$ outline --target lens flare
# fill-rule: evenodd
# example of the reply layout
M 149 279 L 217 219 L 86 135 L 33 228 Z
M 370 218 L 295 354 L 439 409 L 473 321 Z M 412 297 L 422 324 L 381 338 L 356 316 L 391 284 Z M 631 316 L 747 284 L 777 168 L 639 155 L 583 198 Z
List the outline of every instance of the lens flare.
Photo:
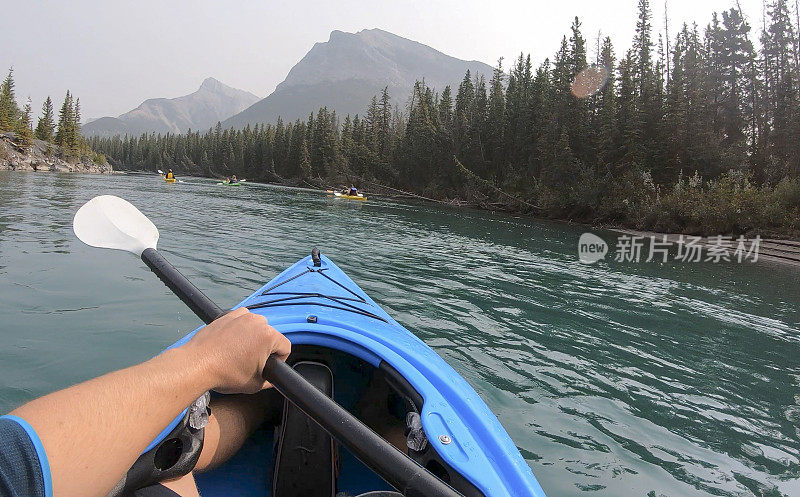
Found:
M 601 90 L 605 85 L 608 79 L 608 71 L 603 65 L 591 65 L 577 74 L 571 86 L 571 90 L 574 96 L 581 99 L 589 97 Z

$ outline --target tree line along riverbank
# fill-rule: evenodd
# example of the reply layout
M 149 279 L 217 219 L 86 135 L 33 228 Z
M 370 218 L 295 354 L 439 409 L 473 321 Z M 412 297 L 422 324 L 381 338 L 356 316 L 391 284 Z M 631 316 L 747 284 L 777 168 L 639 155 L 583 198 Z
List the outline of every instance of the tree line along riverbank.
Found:
M 21 109 L 16 100 L 13 69 L 9 69 L 6 77 L 0 85 L 0 170 L 11 170 L 106 173 L 113 171 L 103 155 L 93 152 L 80 133 L 80 100 L 75 98 L 67 91 L 56 123 L 52 99 L 48 96 L 43 105 L 42 112 L 34 129 L 30 98 Z
M 501 58 L 490 80 L 467 73 L 458 88 L 433 89 L 418 81 L 411 95 L 401 95 L 398 104 L 385 90 L 374 98 L 362 116 L 341 116 L 324 107 L 304 120 L 260 124 L 242 129 L 214 129 L 184 133 L 88 139 L 91 147 L 107 155 L 116 167 L 135 169 L 174 168 L 176 172 L 216 176 L 236 175 L 263 181 L 304 181 L 322 185 L 346 182 L 373 183 L 438 200 L 595 224 L 665 232 L 708 234 L 723 233 L 791 237 L 800 235 L 800 43 L 795 15 L 787 0 L 768 1 L 763 25 L 755 31 L 737 7 L 715 15 L 703 29 L 683 24 L 672 37 L 652 27 L 649 0 L 639 0 L 636 33 L 631 48 L 617 55 L 610 38 L 588 42 L 577 17 L 554 57 L 534 68 L 529 56 L 520 55 L 506 73 Z

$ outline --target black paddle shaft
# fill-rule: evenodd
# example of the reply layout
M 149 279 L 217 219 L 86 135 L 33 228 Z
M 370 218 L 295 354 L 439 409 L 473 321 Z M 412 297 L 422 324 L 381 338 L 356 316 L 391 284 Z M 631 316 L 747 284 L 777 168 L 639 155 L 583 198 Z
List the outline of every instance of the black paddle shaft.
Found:
M 346 447 L 360 460 L 407 497 L 459 497 L 463 496 L 397 449 L 330 398 L 310 384 L 307 380 L 285 363 L 271 356 L 267 361 L 262 375 L 285 397 Z M 148 267 L 199 317 L 207 324 L 226 313 L 196 287 L 155 249 L 149 248 L 142 253 L 141 257 Z
M 148 248 L 143 251 L 141 258 L 145 263 L 171 291 L 177 295 L 204 323 L 208 324 L 226 313 L 195 286 L 154 248 Z

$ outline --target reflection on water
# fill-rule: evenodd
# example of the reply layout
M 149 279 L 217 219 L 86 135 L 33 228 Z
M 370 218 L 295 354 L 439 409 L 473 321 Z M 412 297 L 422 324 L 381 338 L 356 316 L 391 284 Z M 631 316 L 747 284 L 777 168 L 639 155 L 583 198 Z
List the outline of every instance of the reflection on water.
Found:
M 430 344 L 475 387 L 502 421 L 550 497 L 591 493 L 599 496 L 800 495 L 800 292 L 797 284 L 798 272 L 767 265 L 577 264 L 576 244 L 581 230 L 560 225 L 467 211 L 383 201 L 351 202 L 326 198 L 325 193 L 250 184 L 236 189 L 216 186 L 214 182 L 188 178 L 184 184 L 167 185 L 154 176 L 95 176 L 0 173 L 0 356 L 0 410 L 5 411 L 33 396 L 147 358 L 196 325 L 197 321 L 133 256 L 88 248 L 76 241 L 69 225 L 76 208 L 96 194 L 116 194 L 128 199 L 152 218 L 161 231 L 160 246 L 183 272 L 223 305 L 232 305 L 317 245 L 396 318 Z

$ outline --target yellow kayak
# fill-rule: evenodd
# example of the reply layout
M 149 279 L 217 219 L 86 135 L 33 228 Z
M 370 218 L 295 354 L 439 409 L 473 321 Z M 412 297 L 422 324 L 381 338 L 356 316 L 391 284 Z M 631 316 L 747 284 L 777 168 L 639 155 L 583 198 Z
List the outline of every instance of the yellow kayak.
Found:
M 355 200 L 366 201 L 367 197 L 361 194 L 359 194 L 355 196 L 342 194 L 341 192 L 333 192 L 335 198 L 341 198 L 351 200 Z
M 176 181 L 176 179 L 174 178 L 166 178 L 166 176 L 163 176 L 164 180 L 165 181 L 169 183 L 175 183 Z

